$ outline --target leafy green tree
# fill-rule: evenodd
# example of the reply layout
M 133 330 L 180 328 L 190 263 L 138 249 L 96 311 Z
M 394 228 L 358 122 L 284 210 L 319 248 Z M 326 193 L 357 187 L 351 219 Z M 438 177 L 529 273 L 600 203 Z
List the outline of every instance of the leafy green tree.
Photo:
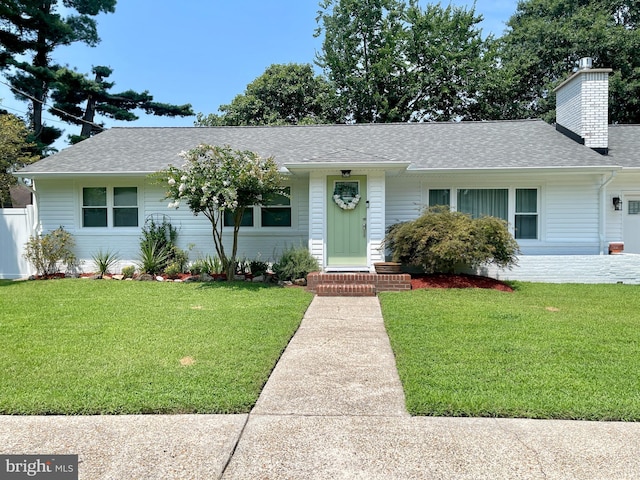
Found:
M 283 194 L 282 177 L 273 158 L 264 159 L 254 152 L 234 150 L 227 146 L 200 145 L 196 148 L 179 154 L 186 161 L 181 168 L 171 166 L 166 170 L 158 172 L 155 176 L 168 187 L 165 199 L 172 200 L 168 207 L 177 209 L 183 200 L 195 215 L 202 213 L 211 223 L 214 243 L 218 257 L 222 262 L 228 278 L 232 279 L 235 272 L 238 244 L 238 234 L 243 215 L 246 208 L 260 203 L 262 198 L 273 193 Z M 234 223 L 231 256 L 227 255 L 223 242 L 224 220 L 225 211 L 233 212 Z
M 581 57 L 593 57 L 595 66 L 613 68 L 610 83 L 610 120 L 615 123 L 640 123 L 640 33 L 637 28 L 640 17 L 640 4 L 635 0 L 523 0 L 518 3 L 517 10 L 507 23 L 507 32 L 501 40 L 500 56 L 503 89 L 511 98 L 498 99 L 509 118 L 542 117 L 552 122 L 555 117 L 553 88 L 570 74 Z
M 247 85 L 245 92 L 235 97 L 230 104 L 220 106 L 221 115 L 213 114 L 205 115 L 199 114 L 195 123 L 198 126 L 240 125 L 267 125 L 332 123 L 338 121 L 335 105 L 335 96 L 331 86 L 325 78 L 315 74 L 310 64 L 274 64 L 268 67 L 263 74 Z
M 44 126 L 42 120 L 43 104 L 47 97 L 59 66 L 51 63 L 52 53 L 57 47 L 81 42 L 93 47 L 100 42 L 94 17 L 101 13 L 111 13 L 115 11 L 116 0 L 10 0 L 0 3 L 0 68 L 8 70 L 7 77 L 12 86 L 26 93 L 29 97 L 19 94 L 18 98 L 31 102 L 31 126 L 37 141 L 45 145 L 52 143 L 60 134 L 61 130 Z M 65 16 L 58 11 L 62 8 L 72 13 Z
M 472 9 L 450 6 L 443 8 L 438 3 L 421 8 L 419 0 L 398 0 L 324 0 L 320 5 L 318 36 L 324 33 L 322 51 L 317 57 L 317 63 L 324 68 L 327 76 L 334 85 L 345 118 L 357 122 L 445 121 L 483 118 L 487 111 L 484 105 L 489 86 L 487 79 L 495 65 L 489 50 L 493 38 L 483 40 L 478 25 L 482 18 Z
M 488 72 L 492 69 L 491 58 L 487 53 L 492 37 L 483 41 L 478 25 L 483 17 L 475 15 L 475 11 L 449 5 L 445 9 L 438 4 L 429 4 L 423 10 L 417 0 L 411 0 L 405 16 L 407 37 L 405 57 L 410 65 L 407 74 L 407 83 L 412 89 L 411 101 L 405 108 L 404 116 L 410 115 L 411 120 L 420 121 L 481 120 L 485 114 L 482 92 L 487 88 L 486 81 Z
M 152 97 L 147 90 L 140 93 L 130 90 L 117 93 L 108 92 L 115 84 L 105 80 L 114 72 L 111 68 L 104 66 L 97 66 L 92 69 L 95 79 L 90 79 L 86 76 L 65 68 L 59 70 L 56 74 L 56 81 L 53 85 L 53 91 L 51 96 L 54 101 L 54 108 L 49 111 L 67 122 L 82 126 L 80 136 L 70 136 L 72 143 L 76 143 L 101 130 L 94 122 L 96 114 L 123 121 L 133 121 L 139 118 L 131 110 L 140 109 L 149 114 L 161 116 L 189 116 L 194 115 L 190 104 L 176 105 L 154 102 Z
M 16 170 L 28 164 L 32 163 L 39 158 L 32 153 L 33 144 L 28 141 L 29 133 L 23 121 L 13 115 L 7 114 L 0 114 L 0 207 L 11 206 L 10 187 L 16 184 L 17 178 L 11 174 Z
M 321 10 L 317 19 L 319 24 L 316 37 L 324 33 L 322 52 L 317 55 L 316 61 L 325 71 L 328 78 L 335 87 L 343 114 L 347 120 L 359 123 L 406 121 L 406 108 L 411 100 L 411 87 L 406 84 L 408 68 L 404 52 L 405 38 L 403 20 L 404 4 L 399 0 L 323 0 L 320 4 Z

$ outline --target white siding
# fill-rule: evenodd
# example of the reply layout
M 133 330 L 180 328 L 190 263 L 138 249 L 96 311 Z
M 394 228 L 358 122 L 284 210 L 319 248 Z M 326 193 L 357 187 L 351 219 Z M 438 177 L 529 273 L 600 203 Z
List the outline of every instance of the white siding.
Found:
M 493 173 L 485 174 L 449 174 L 431 175 L 427 174 L 393 177 L 387 179 L 387 204 L 386 225 L 416 218 L 427 204 L 429 189 L 452 189 L 450 198 L 455 209 L 456 199 L 455 188 L 537 188 L 539 192 L 539 240 L 520 241 L 520 248 L 525 255 L 590 255 L 599 253 L 599 188 L 601 177 L 594 175 L 520 175 Z M 510 206 L 511 213 L 514 207 Z
M 37 195 L 40 225 L 41 231 L 45 233 L 61 226 L 70 231 L 75 231 L 76 227 L 76 193 L 73 181 L 69 180 L 38 180 L 35 184 Z
M 368 231 L 369 253 L 369 264 L 371 265 L 375 262 L 383 261 L 384 257 L 382 249 L 382 244 L 385 234 L 385 199 L 386 197 L 385 176 L 384 172 L 374 172 L 368 175 L 368 197 L 369 204 L 367 225 Z
M 413 175 L 415 176 L 395 176 L 387 177 L 386 184 L 386 199 L 385 228 L 393 224 L 414 219 L 418 217 L 425 206 L 421 191 L 421 176 Z
M 624 231 L 623 227 L 624 211 L 627 205 L 625 200 L 626 196 L 635 195 L 640 195 L 640 173 L 632 173 L 622 172 L 608 185 L 606 199 L 607 214 L 606 235 L 606 242 L 619 242 L 624 241 Z M 623 211 L 614 211 L 612 202 L 614 197 L 620 197 L 623 203 Z
M 311 172 L 309 179 L 309 203 L 310 207 L 309 236 L 309 249 L 311 253 L 318 261 L 321 267 L 325 266 L 324 248 L 325 228 L 326 182 L 326 174 L 321 172 Z
M 211 225 L 204 215 L 194 216 L 185 204 L 177 209 L 168 209 L 162 186 L 151 184 L 143 179 L 109 178 L 89 178 L 74 182 L 63 180 L 38 180 L 37 187 L 42 232 L 47 232 L 62 226 L 73 235 L 76 245 L 74 252 L 83 263 L 80 270 L 89 272 L 95 270 L 91 257 L 99 250 L 117 252 L 120 259 L 117 269 L 137 262 L 142 228 L 145 219 L 150 215 L 166 215 L 174 227 L 178 229 L 178 247 L 190 251 L 190 261 L 204 255 L 215 255 Z M 308 188 L 306 179 L 291 179 L 292 227 L 255 228 L 245 227 L 240 229 L 239 237 L 238 256 L 253 259 L 258 257 L 265 261 L 275 261 L 286 246 L 306 245 L 308 240 Z M 101 186 L 138 186 L 140 227 L 135 228 L 81 228 L 81 190 L 83 186 Z M 225 250 L 231 254 L 231 234 L 225 237 Z
M 545 240 L 550 254 L 599 254 L 599 185 L 592 179 L 588 179 L 581 183 L 549 183 L 546 187 L 544 220 L 546 232 Z

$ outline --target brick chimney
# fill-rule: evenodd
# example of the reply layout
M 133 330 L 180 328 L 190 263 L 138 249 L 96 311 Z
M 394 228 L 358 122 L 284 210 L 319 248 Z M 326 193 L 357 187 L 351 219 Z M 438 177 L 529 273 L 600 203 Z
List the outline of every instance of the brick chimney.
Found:
M 609 82 L 608 78 L 613 69 L 606 68 L 592 68 L 592 58 L 582 58 L 579 62 L 579 68 L 572 76 L 555 88 L 556 98 L 556 129 L 578 142 L 604 155 L 608 154 L 608 98 Z

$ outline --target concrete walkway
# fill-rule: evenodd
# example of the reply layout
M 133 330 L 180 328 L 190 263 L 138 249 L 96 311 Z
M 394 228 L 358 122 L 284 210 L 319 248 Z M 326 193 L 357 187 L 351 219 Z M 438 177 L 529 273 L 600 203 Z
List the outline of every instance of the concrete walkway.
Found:
M 411 417 L 405 412 L 403 395 L 376 297 L 355 298 L 315 297 L 300 328 L 282 356 L 251 415 L 106 416 L 84 417 L 0 417 L 0 454 L 80 454 L 80 479 L 373 479 L 635 479 L 640 477 L 640 423 L 631 423 Z

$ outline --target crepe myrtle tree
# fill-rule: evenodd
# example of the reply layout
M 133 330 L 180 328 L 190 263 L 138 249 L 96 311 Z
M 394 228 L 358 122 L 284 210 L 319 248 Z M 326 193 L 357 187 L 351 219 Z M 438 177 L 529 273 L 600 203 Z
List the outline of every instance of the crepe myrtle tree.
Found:
M 235 274 L 236 257 L 238 246 L 238 233 L 245 209 L 260 204 L 262 198 L 271 194 L 284 194 L 283 178 L 273 157 L 263 159 L 256 152 L 233 150 L 228 146 L 218 146 L 202 144 L 193 149 L 179 154 L 185 160 L 181 168 L 170 165 L 168 169 L 157 172 L 156 177 L 168 187 L 165 199 L 170 199 L 169 208 L 177 208 L 184 202 L 195 215 L 202 213 L 211 221 L 213 238 L 217 254 L 229 279 Z M 230 256 L 225 250 L 223 241 L 224 219 L 227 210 L 233 214 L 233 242 Z

